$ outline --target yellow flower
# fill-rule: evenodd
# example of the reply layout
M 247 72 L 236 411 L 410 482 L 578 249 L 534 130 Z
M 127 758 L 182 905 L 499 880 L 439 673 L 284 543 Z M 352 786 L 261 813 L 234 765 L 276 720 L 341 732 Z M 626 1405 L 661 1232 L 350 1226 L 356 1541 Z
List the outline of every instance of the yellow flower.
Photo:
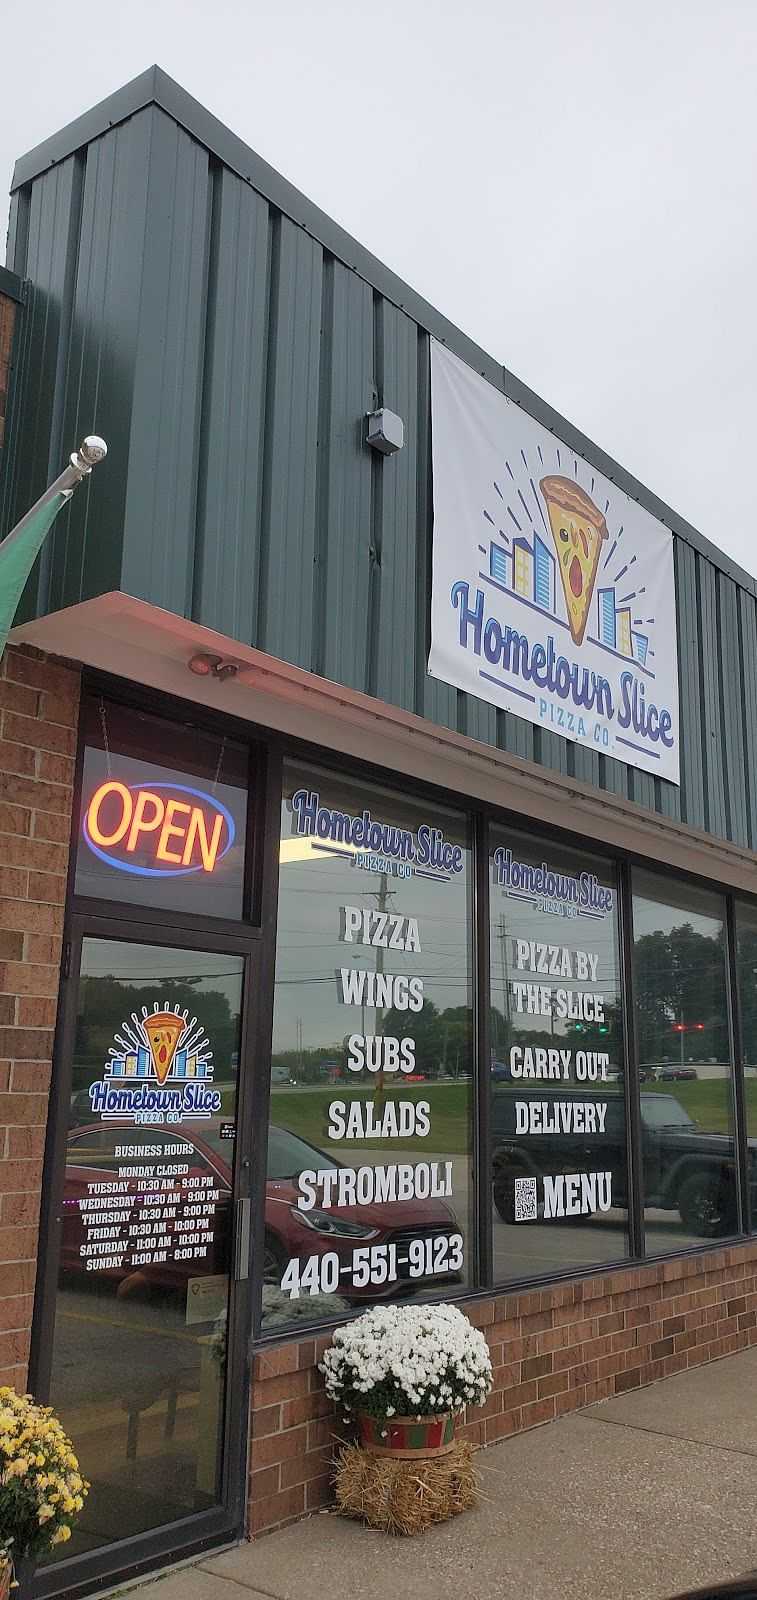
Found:
M 55 1515 L 55 1511 L 53 1506 L 47 1502 L 43 1502 L 38 1511 L 38 1520 L 41 1526 L 43 1524 Z
M 51 1537 L 51 1544 L 56 1545 L 67 1541 L 71 1536 L 71 1530 L 69 1526 L 65 1524 L 61 1524 Z

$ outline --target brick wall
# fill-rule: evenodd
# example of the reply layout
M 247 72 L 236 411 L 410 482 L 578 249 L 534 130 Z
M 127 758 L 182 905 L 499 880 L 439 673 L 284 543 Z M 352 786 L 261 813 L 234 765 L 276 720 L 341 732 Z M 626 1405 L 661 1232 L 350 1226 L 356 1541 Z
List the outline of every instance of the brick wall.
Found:
M 485 1406 L 471 1414 L 461 1433 L 484 1446 L 589 1404 L 735 1352 L 757 1342 L 757 1239 L 649 1266 L 621 1270 L 571 1283 L 478 1301 L 462 1308 L 487 1337 L 494 1367 L 494 1388 Z M 329 1340 L 309 1340 L 269 1348 L 254 1357 L 251 1420 L 249 1531 L 252 1536 L 292 1520 L 330 1501 L 329 1468 L 339 1421 L 325 1395 L 316 1364 Z
M 0 663 L 0 1382 L 24 1387 L 31 1325 L 43 1156 L 59 978 L 79 694 L 79 674 L 28 649 L 8 647 Z
M 11 354 L 16 315 L 18 309 L 17 302 L 0 293 L 0 449 L 2 448 L 7 404 Z

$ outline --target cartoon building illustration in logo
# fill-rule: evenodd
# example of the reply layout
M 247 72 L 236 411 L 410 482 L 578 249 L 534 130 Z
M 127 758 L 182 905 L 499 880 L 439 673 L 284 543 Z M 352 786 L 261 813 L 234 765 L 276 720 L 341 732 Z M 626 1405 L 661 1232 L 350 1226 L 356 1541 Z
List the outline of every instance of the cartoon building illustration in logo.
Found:
M 122 1032 L 114 1035 L 116 1047 L 109 1051 L 110 1060 L 105 1069 L 106 1079 L 157 1079 L 158 1085 L 163 1086 L 170 1074 L 172 1080 L 212 1079 L 212 1051 L 208 1050 L 209 1041 L 196 1017 L 189 1018 L 188 1011 L 174 1012 L 156 1001 L 152 1014 L 143 1006 L 141 1018 L 133 1011 L 130 1023 L 122 1023 Z

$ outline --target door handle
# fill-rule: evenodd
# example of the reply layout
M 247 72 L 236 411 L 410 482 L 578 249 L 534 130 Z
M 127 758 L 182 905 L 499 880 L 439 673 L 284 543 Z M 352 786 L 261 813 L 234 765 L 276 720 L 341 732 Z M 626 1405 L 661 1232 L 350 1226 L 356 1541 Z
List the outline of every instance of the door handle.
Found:
M 235 1211 L 235 1236 L 233 1277 L 237 1281 L 246 1281 L 249 1275 L 250 1232 L 251 1222 L 251 1198 L 241 1198 L 236 1200 Z

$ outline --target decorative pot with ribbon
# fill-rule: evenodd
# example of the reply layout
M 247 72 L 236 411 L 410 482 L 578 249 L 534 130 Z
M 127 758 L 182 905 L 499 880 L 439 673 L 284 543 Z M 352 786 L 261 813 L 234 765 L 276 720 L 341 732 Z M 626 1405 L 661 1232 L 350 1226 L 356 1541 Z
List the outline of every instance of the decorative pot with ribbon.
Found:
M 446 1455 L 454 1448 L 456 1415 L 449 1413 L 427 1416 L 378 1418 L 361 1413 L 358 1417 L 360 1445 L 370 1454 L 409 1460 L 420 1460 Z

